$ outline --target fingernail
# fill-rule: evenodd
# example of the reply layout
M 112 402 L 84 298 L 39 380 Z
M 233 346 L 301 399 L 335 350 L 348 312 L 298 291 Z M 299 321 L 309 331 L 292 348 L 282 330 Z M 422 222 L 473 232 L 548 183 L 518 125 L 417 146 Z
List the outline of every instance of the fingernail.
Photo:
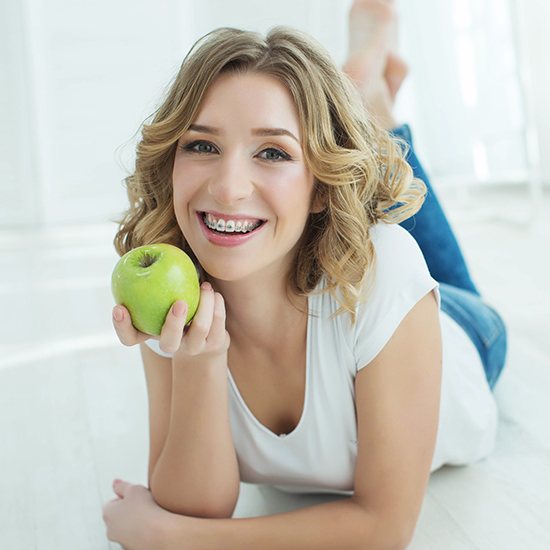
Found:
M 181 301 L 177 301 L 174 305 L 172 309 L 173 315 L 177 317 L 182 317 L 185 311 L 186 307 L 186 306 L 185 302 Z
M 119 322 L 123 320 L 123 312 L 120 308 L 116 307 L 115 307 L 113 311 L 113 317 L 115 320 L 115 321 Z
M 202 285 L 202 287 L 203 289 L 209 291 L 207 290 L 212 290 L 212 287 L 210 283 L 208 282 L 204 282 Z

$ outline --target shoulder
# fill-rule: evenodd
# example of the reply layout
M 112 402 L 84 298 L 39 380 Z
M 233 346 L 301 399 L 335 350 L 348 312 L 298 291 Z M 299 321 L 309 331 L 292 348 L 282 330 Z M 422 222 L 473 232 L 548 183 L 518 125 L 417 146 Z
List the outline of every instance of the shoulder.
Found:
M 367 280 L 363 299 L 356 307 L 357 320 L 351 329 L 357 369 L 361 369 L 375 357 L 389 340 L 403 319 L 422 298 L 435 289 L 435 297 L 439 303 L 438 283 L 432 278 L 421 250 L 417 243 L 407 230 L 396 224 L 378 224 L 371 229 L 371 238 L 376 253 L 371 275 Z
M 376 307 L 387 308 L 392 304 L 397 304 L 400 299 L 407 302 L 417 294 L 419 288 L 429 290 L 438 285 L 436 281 L 432 278 L 422 251 L 414 238 L 408 231 L 399 225 L 379 223 L 371 228 L 369 235 L 374 248 L 374 256 L 370 271 L 365 279 L 363 290 L 363 299 L 358 304 L 358 313 L 365 310 L 365 304 L 371 312 Z
M 389 275 L 391 271 L 397 271 L 394 275 L 404 278 L 412 276 L 420 271 L 424 273 L 427 272 L 427 266 L 422 252 L 417 242 L 407 230 L 397 224 L 388 224 L 380 222 L 370 229 L 370 238 L 375 250 L 376 261 L 375 270 L 383 275 Z M 379 279 L 378 283 L 383 282 Z

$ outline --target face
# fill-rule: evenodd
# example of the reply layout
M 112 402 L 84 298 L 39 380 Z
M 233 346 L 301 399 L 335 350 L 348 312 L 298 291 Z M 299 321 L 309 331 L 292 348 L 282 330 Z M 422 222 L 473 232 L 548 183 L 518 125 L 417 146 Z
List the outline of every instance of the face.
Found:
M 287 274 L 310 212 L 314 179 L 303 158 L 298 114 L 290 92 L 275 78 L 257 73 L 237 74 L 224 74 L 217 78 L 208 91 L 197 116 L 187 133 L 179 140 L 173 168 L 173 192 L 175 215 L 186 240 L 204 269 L 210 276 L 220 280 L 233 281 L 271 273 Z

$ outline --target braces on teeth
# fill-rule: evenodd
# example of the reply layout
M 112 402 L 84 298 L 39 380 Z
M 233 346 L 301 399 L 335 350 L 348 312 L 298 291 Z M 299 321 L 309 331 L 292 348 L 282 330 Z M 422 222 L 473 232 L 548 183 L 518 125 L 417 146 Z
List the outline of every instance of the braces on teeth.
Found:
M 209 214 L 203 214 L 203 219 L 206 225 L 211 229 L 223 232 L 240 232 L 244 233 L 249 232 L 261 225 L 261 221 L 256 222 L 240 221 L 228 220 L 226 223 L 225 220 L 221 219 L 216 222 Z

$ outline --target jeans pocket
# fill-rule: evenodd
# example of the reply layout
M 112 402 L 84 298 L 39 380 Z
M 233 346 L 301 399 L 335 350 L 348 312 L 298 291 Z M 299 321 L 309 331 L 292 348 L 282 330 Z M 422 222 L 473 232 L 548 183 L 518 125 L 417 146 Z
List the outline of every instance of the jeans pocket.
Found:
M 481 358 L 489 384 L 493 387 L 504 365 L 507 346 L 507 337 L 505 324 L 498 313 L 478 296 L 463 289 L 440 283 L 441 303 L 441 310 L 448 314 L 456 322 L 461 326 L 474 344 Z

